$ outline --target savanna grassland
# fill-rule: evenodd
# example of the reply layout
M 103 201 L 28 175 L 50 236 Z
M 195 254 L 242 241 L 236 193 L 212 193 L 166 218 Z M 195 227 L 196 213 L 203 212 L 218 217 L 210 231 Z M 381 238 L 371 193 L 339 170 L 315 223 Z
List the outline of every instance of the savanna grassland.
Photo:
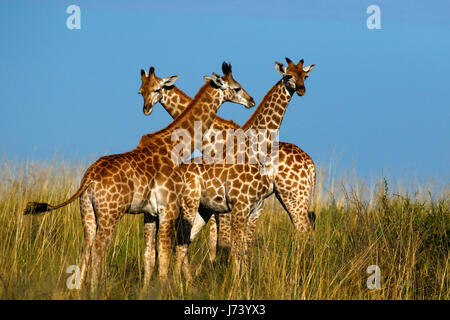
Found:
M 187 287 L 184 281 L 178 281 L 172 278 L 163 286 L 154 275 L 150 290 L 142 296 L 140 291 L 143 278 L 143 215 L 127 215 L 121 220 L 108 254 L 100 298 L 107 299 L 296 299 L 450 299 L 449 264 L 450 230 L 450 201 L 448 185 L 436 188 L 431 183 L 406 187 L 383 178 L 370 184 L 354 177 L 335 177 L 330 170 L 320 167 L 314 206 L 317 218 L 315 234 L 305 238 L 299 237 L 294 230 L 287 215 L 273 197 L 268 199 L 250 252 L 249 267 L 235 278 L 228 260 L 222 258 L 214 265 L 208 261 L 207 227 L 192 244 L 191 261 L 196 275 L 193 284 Z M 71 265 L 76 265 L 80 254 L 83 237 L 78 200 L 59 210 L 36 216 L 23 216 L 23 209 L 28 201 L 40 201 L 60 203 L 76 191 L 87 163 L 73 165 L 59 159 L 43 163 L 34 161 L 19 163 L 3 159 L 0 165 L 0 299 L 89 299 L 88 289 L 68 290 L 65 282 L 70 275 L 65 270 Z M 381 274 L 381 290 L 367 289 L 367 268 L 370 264 L 379 266 Z

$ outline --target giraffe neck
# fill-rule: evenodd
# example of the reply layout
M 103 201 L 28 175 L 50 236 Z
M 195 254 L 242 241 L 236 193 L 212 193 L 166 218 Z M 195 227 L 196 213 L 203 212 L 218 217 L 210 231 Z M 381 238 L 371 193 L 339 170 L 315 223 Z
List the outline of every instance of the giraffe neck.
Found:
M 281 80 L 273 86 L 265 96 L 252 115 L 242 127 L 243 130 L 253 129 L 257 130 L 260 129 L 279 130 L 287 107 L 292 97 L 292 95 L 286 88 L 283 80 Z
M 258 162 L 263 163 L 270 159 L 274 166 L 278 167 L 278 133 L 287 107 L 292 97 L 292 93 L 287 90 L 282 79 L 273 86 L 264 97 L 253 114 L 241 128 L 244 132 L 248 133 L 252 131 L 257 134 L 257 145 L 249 144 L 249 147 L 244 149 L 244 153 L 241 151 L 235 151 L 235 160 L 246 159 L 254 164 Z
M 189 104 L 179 115 L 174 121 L 165 128 L 154 133 L 143 136 L 140 141 L 138 147 L 144 147 L 159 138 L 163 139 L 162 143 L 169 148 L 178 142 L 172 140 L 172 137 L 174 132 L 179 129 L 184 129 L 184 132 L 190 135 L 191 139 L 194 140 L 194 130 L 201 130 L 202 133 L 208 129 L 211 125 L 220 106 L 224 101 L 224 95 L 222 90 L 214 88 L 208 82 L 203 85 Z M 201 127 L 195 127 L 198 122 L 201 122 Z
M 176 86 L 167 89 L 163 89 L 163 97 L 160 101 L 161 105 L 165 108 L 172 118 L 177 118 L 187 107 L 192 100 L 193 99 Z M 238 129 L 240 126 L 235 122 L 231 120 L 227 120 L 220 117 L 216 116 L 211 127 L 212 128 L 220 130 L 233 129 Z
M 255 111 L 246 123 L 241 127 L 244 131 L 248 129 L 264 129 L 268 128 L 274 130 L 278 130 L 280 127 L 287 107 L 292 96 L 287 90 L 282 80 L 281 80 L 273 86 L 265 96 Z M 190 97 L 181 90 L 175 86 L 171 88 L 163 89 L 163 97 L 160 102 L 173 119 L 177 118 L 185 110 L 192 100 Z M 237 128 L 236 123 L 232 123 L 224 127 Z
M 293 95 L 285 87 L 283 80 L 279 80 L 268 92 L 264 97 L 255 111 L 246 123 L 240 128 L 245 132 L 250 129 L 257 130 L 266 130 L 267 132 L 258 138 L 260 144 L 258 148 L 265 144 L 272 150 L 272 144 L 275 137 L 272 133 L 277 133 L 280 127 L 287 107 Z M 189 104 L 191 98 L 175 86 L 170 89 L 166 89 L 160 102 L 163 106 L 173 118 L 179 117 Z M 215 117 L 214 122 L 212 126 L 216 129 L 223 131 L 229 129 L 237 130 L 240 126 L 231 121 L 227 121 L 219 117 Z M 212 142 L 207 139 L 202 145 L 202 149 L 212 146 Z M 249 158 L 249 149 L 245 147 L 244 156 Z M 217 143 L 224 138 L 216 138 Z M 262 156 L 266 156 L 266 152 L 262 152 Z M 235 148 L 236 155 L 240 152 Z M 223 137 L 227 136 L 224 133 Z
M 172 118 L 177 118 L 187 107 L 192 100 L 190 97 L 181 90 L 175 86 L 169 88 L 162 88 L 162 98 L 160 101 L 161 105 L 165 108 Z

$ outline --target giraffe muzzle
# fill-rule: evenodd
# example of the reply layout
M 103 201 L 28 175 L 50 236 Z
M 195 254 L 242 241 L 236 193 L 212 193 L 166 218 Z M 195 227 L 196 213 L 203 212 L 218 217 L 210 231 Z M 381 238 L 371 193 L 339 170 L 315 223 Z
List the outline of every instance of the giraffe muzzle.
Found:
M 143 106 L 143 111 L 144 115 L 148 116 L 149 115 L 151 114 L 153 109 L 153 105 L 149 104 Z
M 302 96 L 304 95 L 306 90 L 305 91 L 305 87 L 299 87 L 301 88 L 297 88 L 296 92 L 298 96 Z
M 255 106 L 256 104 L 253 98 L 251 96 L 249 106 L 247 106 L 247 108 L 251 108 Z

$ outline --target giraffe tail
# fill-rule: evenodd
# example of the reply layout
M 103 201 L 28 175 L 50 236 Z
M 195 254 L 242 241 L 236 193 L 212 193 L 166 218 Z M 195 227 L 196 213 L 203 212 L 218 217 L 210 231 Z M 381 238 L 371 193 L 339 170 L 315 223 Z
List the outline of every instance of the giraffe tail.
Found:
M 313 228 L 313 231 L 315 228 L 315 224 L 316 216 L 314 211 L 312 210 L 314 197 L 315 192 L 316 178 L 316 173 L 314 164 L 313 162 L 309 169 L 310 173 L 310 179 L 311 187 L 309 196 L 308 211 L 308 217 Z
M 26 207 L 24 211 L 24 215 L 29 215 L 27 214 L 35 215 L 53 210 L 58 209 L 67 205 L 70 203 L 82 194 L 87 188 L 90 184 L 91 183 L 85 182 L 80 187 L 74 195 L 64 202 L 60 204 L 56 205 L 51 205 L 47 203 L 31 202 L 27 203 Z

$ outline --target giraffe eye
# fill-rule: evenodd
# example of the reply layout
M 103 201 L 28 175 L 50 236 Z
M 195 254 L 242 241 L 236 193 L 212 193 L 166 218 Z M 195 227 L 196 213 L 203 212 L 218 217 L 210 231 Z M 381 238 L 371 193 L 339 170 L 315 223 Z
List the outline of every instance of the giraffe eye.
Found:
M 238 92 L 242 89 L 240 88 L 234 88 L 233 90 L 237 93 Z

